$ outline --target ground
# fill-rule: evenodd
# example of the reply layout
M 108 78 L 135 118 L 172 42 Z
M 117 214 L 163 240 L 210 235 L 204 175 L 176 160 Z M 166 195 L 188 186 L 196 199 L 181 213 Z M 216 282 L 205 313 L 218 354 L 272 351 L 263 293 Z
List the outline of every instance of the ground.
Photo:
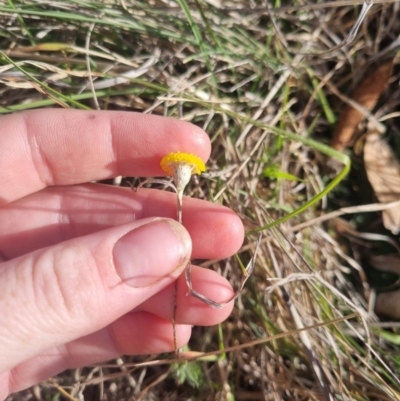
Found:
M 312 2 L 308 0 L 290 2 L 185 0 L 171 1 L 10 1 L 0 7 L 1 36 L 1 83 L 0 114 L 48 106 L 133 111 L 165 115 L 189 121 L 205 129 L 214 144 L 207 173 L 192 180 L 187 195 L 227 205 L 239 214 L 248 233 L 240 253 L 230 259 L 202 263 L 226 276 L 237 287 L 241 278 L 241 264 L 246 265 L 255 253 L 257 239 L 262 235 L 254 272 L 244 288 L 229 319 L 217 327 L 195 329 L 187 351 L 211 352 L 230 348 L 226 352 L 193 361 L 134 367 L 148 358 L 127 357 L 104 365 L 68 372 L 8 399 L 163 400 L 210 399 L 225 400 L 400 400 L 399 363 L 399 339 L 395 323 L 385 324 L 384 316 L 376 316 L 370 302 L 375 289 L 361 256 L 367 242 L 350 235 L 373 227 L 376 232 L 392 235 L 382 228 L 380 212 L 362 213 L 358 206 L 377 203 L 365 174 L 358 138 L 354 137 L 351 146 L 336 152 L 330 146 L 336 125 L 351 94 L 366 74 L 390 58 L 394 59 L 391 79 L 372 112 L 378 119 L 396 112 L 400 100 L 398 58 L 400 26 L 400 2 L 380 1 L 373 5 L 361 19 L 363 1 Z M 395 145 L 399 119 L 395 114 L 383 122 Z M 333 214 L 344 207 L 354 207 L 351 213 Z M 171 355 L 160 355 L 152 359 L 169 359 Z M 363 125 L 358 130 L 362 140 Z

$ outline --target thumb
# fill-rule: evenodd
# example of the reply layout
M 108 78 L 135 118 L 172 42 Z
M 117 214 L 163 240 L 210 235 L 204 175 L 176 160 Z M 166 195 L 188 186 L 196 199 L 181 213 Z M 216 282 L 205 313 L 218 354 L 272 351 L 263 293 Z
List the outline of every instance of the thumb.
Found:
M 172 220 L 152 218 L 112 228 L 97 233 L 67 241 L 52 247 L 41 249 L 0 265 L 0 372 L 7 370 L 51 347 L 63 344 L 103 328 L 141 303 L 168 285 L 177 278 L 189 260 L 191 249 L 191 241 L 189 235 L 182 225 Z

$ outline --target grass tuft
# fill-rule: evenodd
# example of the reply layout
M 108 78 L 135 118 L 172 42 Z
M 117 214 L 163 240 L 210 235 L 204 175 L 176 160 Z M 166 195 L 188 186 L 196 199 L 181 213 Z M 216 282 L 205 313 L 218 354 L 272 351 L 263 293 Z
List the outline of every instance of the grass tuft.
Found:
M 214 144 L 207 174 L 192 182 L 188 195 L 229 206 L 241 216 L 248 234 L 240 253 L 227 260 L 206 261 L 202 265 L 216 270 L 237 286 L 241 282 L 241 266 L 246 266 L 254 252 L 258 231 L 263 233 L 255 271 L 243 291 L 230 318 L 218 327 L 194 328 L 192 339 L 184 353 L 192 361 L 178 362 L 164 355 L 148 359 L 128 357 L 97 366 L 67 372 L 20 394 L 10 396 L 9 401 L 40 395 L 43 399 L 77 399 L 81 395 L 111 399 L 326 400 L 400 400 L 400 344 L 397 325 L 380 322 L 368 305 L 372 292 L 353 247 L 338 235 L 338 215 L 329 213 L 345 206 L 352 206 L 351 217 L 364 212 L 339 194 L 350 194 L 355 182 L 341 180 L 350 172 L 350 156 L 328 147 L 332 130 L 344 106 L 337 93 L 349 94 L 365 66 L 399 50 L 400 2 L 381 0 L 368 9 L 357 33 L 354 29 L 362 9 L 362 1 L 313 2 L 306 0 L 287 2 L 237 1 L 221 2 L 200 0 L 154 1 L 8 1 L 0 6 L 0 23 L 4 28 L 0 33 L 0 114 L 48 106 L 126 110 L 165 115 L 189 121 L 205 129 Z M 390 87 L 391 98 L 382 108 L 387 115 L 399 105 L 400 90 Z

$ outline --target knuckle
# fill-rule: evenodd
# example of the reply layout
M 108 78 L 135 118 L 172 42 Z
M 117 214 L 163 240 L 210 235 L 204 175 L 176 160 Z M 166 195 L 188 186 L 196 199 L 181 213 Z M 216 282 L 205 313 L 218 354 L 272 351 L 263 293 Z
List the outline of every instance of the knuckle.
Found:
M 94 278 L 92 273 L 96 271 L 96 262 L 90 253 L 84 250 L 65 247 L 57 247 L 40 254 L 36 260 L 32 270 L 35 293 L 36 303 L 44 313 L 48 315 L 51 310 L 56 318 L 63 320 L 66 319 L 80 320 L 86 318 L 92 311 L 94 306 L 100 295 L 98 291 L 94 291 L 98 286 L 93 285 Z

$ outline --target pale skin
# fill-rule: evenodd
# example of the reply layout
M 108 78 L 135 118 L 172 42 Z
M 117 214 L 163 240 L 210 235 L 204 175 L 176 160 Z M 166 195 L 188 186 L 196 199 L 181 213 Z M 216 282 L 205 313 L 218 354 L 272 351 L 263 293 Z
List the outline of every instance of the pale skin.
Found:
M 237 215 L 227 208 L 191 198 L 185 198 L 183 204 L 183 226 L 176 222 L 176 194 L 143 188 L 135 193 L 129 189 L 95 184 L 89 182 L 122 175 L 148 177 L 165 175 L 159 165 L 161 158 L 173 150 L 194 153 L 206 161 L 210 155 L 211 145 L 207 134 L 191 124 L 173 119 L 127 112 L 101 112 L 47 109 L 0 116 L 0 401 L 9 394 L 26 388 L 66 369 L 88 365 L 118 357 L 123 354 L 155 354 L 174 350 L 172 323 L 174 303 L 174 282 L 178 279 L 176 323 L 176 339 L 178 348 L 189 342 L 192 325 L 214 325 L 227 318 L 233 307 L 233 301 L 221 309 L 215 309 L 188 295 L 183 271 L 189 259 L 216 259 L 229 257 L 239 249 L 243 240 L 243 226 Z M 192 272 L 193 288 L 219 303 L 229 299 L 233 292 L 229 283 L 215 272 L 194 266 Z

